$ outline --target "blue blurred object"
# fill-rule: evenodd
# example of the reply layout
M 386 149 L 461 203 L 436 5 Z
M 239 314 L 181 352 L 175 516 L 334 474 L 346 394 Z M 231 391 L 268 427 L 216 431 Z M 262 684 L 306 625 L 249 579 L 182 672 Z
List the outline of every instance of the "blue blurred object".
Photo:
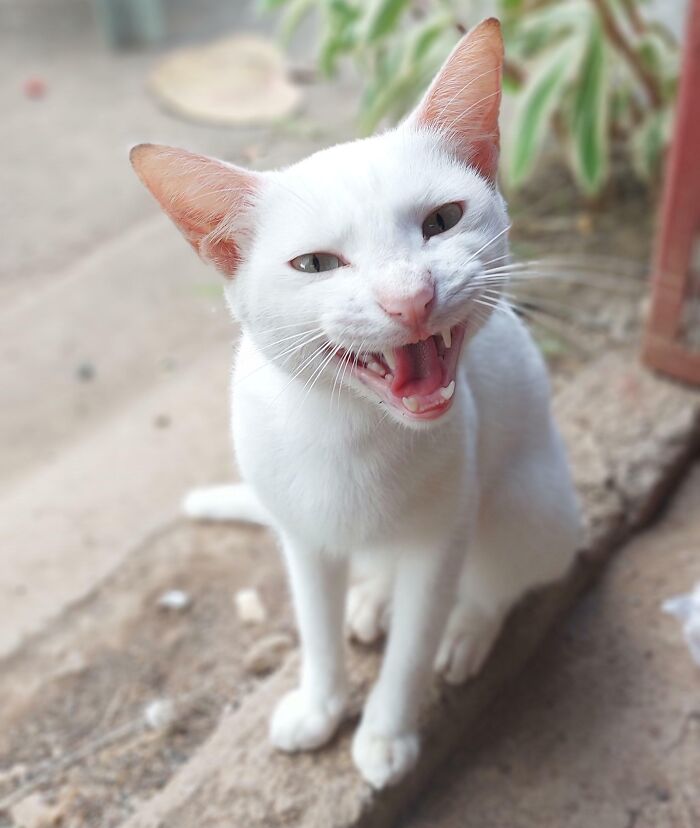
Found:
M 113 48 L 142 44 L 155 44 L 163 39 L 165 31 L 163 5 L 162 0 L 94 0 L 97 15 L 109 45 Z

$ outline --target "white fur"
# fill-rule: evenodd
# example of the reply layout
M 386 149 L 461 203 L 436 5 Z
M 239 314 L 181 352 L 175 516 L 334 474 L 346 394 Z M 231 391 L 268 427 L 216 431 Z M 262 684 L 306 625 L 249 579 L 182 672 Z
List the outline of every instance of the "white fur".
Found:
M 252 489 L 247 484 L 234 484 L 199 488 L 190 491 L 183 500 L 182 509 L 185 515 L 193 519 L 212 521 L 233 521 L 248 522 L 265 525 L 271 522 L 271 517 L 262 505 Z
M 271 741 L 283 750 L 313 749 L 331 737 L 342 717 L 349 689 L 343 661 L 342 632 L 348 561 L 362 561 L 361 579 L 350 594 L 347 623 L 353 637 L 369 642 L 390 628 L 381 674 L 370 695 L 353 744 L 353 757 L 362 775 L 377 788 L 397 781 L 413 766 L 419 754 L 418 713 L 433 663 L 449 682 L 463 681 L 481 668 L 510 608 L 531 588 L 562 576 L 576 552 L 579 522 L 576 503 L 562 445 L 550 415 L 548 381 L 543 363 L 525 328 L 503 303 L 493 313 L 475 304 L 475 279 L 489 260 L 506 255 L 507 210 L 497 190 L 454 156 L 436 134 L 407 125 L 374 138 L 331 148 L 282 171 L 266 175 L 254 209 L 255 233 L 236 277 L 227 288 L 230 305 L 243 327 L 233 383 L 233 433 L 241 474 L 251 489 L 225 487 L 189 496 L 187 513 L 200 517 L 269 520 L 279 532 L 290 577 L 303 650 L 301 686 L 281 701 L 271 722 Z M 372 351 L 403 343 L 404 331 L 377 305 L 376 292 L 409 290 L 427 267 L 435 278 L 437 299 L 430 326 L 436 331 L 466 318 L 482 320 L 463 347 L 453 408 L 432 423 L 411 423 L 379 403 L 367 388 L 312 353 L 323 340 Z M 466 212 L 458 226 L 426 243 L 419 229 L 423 216 L 438 204 L 464 199 Z M 312 250 L 339 251 L 353 266 L 318 274 L 299 273 L 286 262 Z M 304 333 L 320 337 L 303 347 Z

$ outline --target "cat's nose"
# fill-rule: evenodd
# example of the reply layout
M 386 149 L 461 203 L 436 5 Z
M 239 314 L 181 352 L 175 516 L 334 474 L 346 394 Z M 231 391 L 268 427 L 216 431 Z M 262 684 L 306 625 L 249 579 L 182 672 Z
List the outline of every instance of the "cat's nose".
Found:
M 412 293 L 398 295 L 384 294 L 377 297 L 378 304 L 387 314 L 411 329 L 420 329 L 428 319 L 433 307 L 435 295 L 434 283 L 422 285 Z

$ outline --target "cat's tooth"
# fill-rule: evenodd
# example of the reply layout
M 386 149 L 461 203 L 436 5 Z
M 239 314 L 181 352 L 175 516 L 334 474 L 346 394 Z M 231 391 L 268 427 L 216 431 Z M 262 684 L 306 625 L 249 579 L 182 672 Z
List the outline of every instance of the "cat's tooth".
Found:
M 395 372 L 396 366 L 396 361 L 394 357 L 393 350 L 389 349 L 391 350 L 384 351 L 383 356 L 386 363 L 389 367 L 391 369 L 392 373 Z
M 403 397 L 402 400 L 404 407 L 415 414 L 418 410 L 419 406 L 418 400 L 414 397 Z
M 374 372 L 382 376 L 385 372 L 381 365 L 376 360 L 372 360 L 368 363 L 367 367 Z
M 455 390 L 455 381 L 453 380 L 445 387 L 440 389 L 440 393 L 444 400 L 448 400 L 452 398 Z
M 452 344 L 452 339 L 451 330 L 449 327 L 442 331 L 441 334 L 444 344 L 446 348 L 450 348 Z

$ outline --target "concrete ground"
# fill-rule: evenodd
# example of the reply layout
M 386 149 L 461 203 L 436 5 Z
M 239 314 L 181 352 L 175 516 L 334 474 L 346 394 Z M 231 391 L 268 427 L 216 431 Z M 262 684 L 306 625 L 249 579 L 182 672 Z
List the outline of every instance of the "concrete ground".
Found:
M 662 600 L 687 591 L 700 577 L 700 464 L 696 466 L 662 520 L 619 552 L 602 579 L 547 642 L 536 659 L 486 716 L 475 739 L 456 755 L 417 810 L 402 823 L 402 828 L 592 828 L 697 828 L 700 824 L 700 669 L 692 662 L 676 620 L 660 613 Z
M 174 513 L 187 485 L 231 476 L 226 403 L 232 329 L 216 275 L 195 258 L 133 174 L 126 157 L 131 142 L 157 141 L 199 149 L 242 164 L 277 167 L 347 134 L 351 112 L 338 88 L 311 87 L 303 110 L 294 122 L 231 131 L 182 122 L 160 111 L 144 87 L 155 54 L 107 52 L 95 27 L 89 2 L 1 1 L 3 19 L 0 64 L 1 225 L 4 241 L 0 248 L 1 385 L 5 402 L 0 413 L 1 454 L 0 489 L 4 496 L 1 546 L 5 564 L 0 582 L 0 601 L 11 621 L 0 628 L 0 656 L 112 569 L 126 549 L 160 521 L 164 512 Z M 186 2 L 169 2 L 170 43 L 193 29 L 200 36 L 256 20 L 250 3 L 197 5 L 201 18 Z M 46 96 L 36 101 L 23 95 L 23 83 L 34 75 L 46 79 Z M 109 513 L 98 505 L 111 502 Z
M 48 826 L 53 807 L 69 826 L 118 826 L 160 787 L 208 735 L 224 707 L 239 704 L 262 680 L 249 669 L 250 648 L 269 637 L 294 635 L 272 540 L 263 532 L 186 526 L 178 517 L 178 502 L 188 486 L 231 477 L 227 424 L 227 387 L 232 331 L 214 273 L 201 266 L 135 179 L 125 159 L 129 143 L 148 139 L 183 145 L 256 167 L 282 164 L 351 133 L 352 108 L 344 88 L 310 86 L 300 118 L 271 127 L 223 130 L 177 121 L 159 110 L 143 87 L 154 53 L 110 53 L 102 46 L 87 0 L 0 0 L 0 232 L 0 389 L 0 516 L 0 825 Z M 674 622 L 658 614 L 659 601 L 700 579 L 700 474 L 695 472 L 663 523 L 632 545 L 500 706 L 485 719 L 480 738 L 455 759 L 406 826 L 598 826 L 602 828 L 700 825 L 697 782 L 699 673 L 691 665 Z M 170 1 L 169 45 L 257 22 L 250 3 Z M 134 733 L 111 750 L 99 748 L 99 738 L 133 719 L 149 699 L 164 696 L 189 700 L 177 731 L 166 738 Z M 261 629 L 242 625 L 231 600 L 237 588 L 258 587 L 269 610 Z M 189 590 L 193 608 L 178 617 L 157 610 L 157 597 L 172 586 Z M 34 101 L 23 94 L 23 83 L 34 75 L 46 79 L 46 96 Z

